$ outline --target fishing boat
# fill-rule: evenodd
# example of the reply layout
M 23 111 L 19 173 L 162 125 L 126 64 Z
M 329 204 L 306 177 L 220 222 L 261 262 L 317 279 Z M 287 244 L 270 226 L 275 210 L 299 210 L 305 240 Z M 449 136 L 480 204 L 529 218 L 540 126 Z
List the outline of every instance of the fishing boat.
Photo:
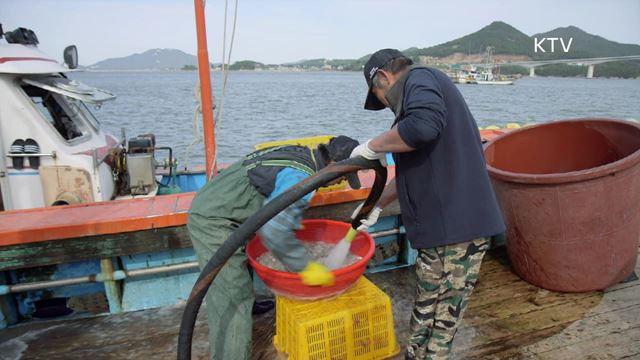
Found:
M 500 78 L 496 78 L 492 73 L 484 71 L 480 73 L 475 75 L 475 83 L 481 85 L 513 85 L 515 81 L 511 80 L 497 80 Z
M 185 226 L 188 210 L 195 191 L 223 166 L 215 163 L 215 142 L 212 110 L 202 111 L 207 162 L 205 170 L 177 171 L 169 148 L 156 145 L 156 138 L 149 134 L 119 138 L 105 133 L 86 104 L 108 106 L 114 95 L 67 78 L 77 64 L 77 48 L 65 49 L 65 65 L 38 51 L 36 35 L 26 29 L 19 32 L 32 43 L 0 45 L 0 190 L 3 199 L 0 217 L 0 351 L 5 359 L 34 358 L 175 358 L 175 340 L 182 307 L 199 272 Z M 555 358 L 608 354 L 617 359 L 638 355 L 640 300 L 640 281 L 634 279 L 601 292 L 566 294 L 547 291 L 525 282 L 512 272 L 501 238 L 497 238 L 482 268 L 479 283 L 454 345 L 456 358 L 489 357 L 507 359 L 528 355 Z M 408 246 L 397 203 L 386 208 L 379 223 L 370 230 L 379 249 L 384 249 L 368 269 L 368 277 L 392 297 L 398 340 L 406 341 L 415 280 L 409 267 L 415 262 L 416 252 Z M 373 181 L 372 172 L 359 174 L 363 187 L 357 191 L 348 187 L 316 193 L 305 217 L 348 221 L 354 207 L 367 196 Z M 204 20 L 203 1 L 195 1 L 203 109 L 213 109 Z M 272 345 L 273 312 L 254 318 L 254 358 L 269 359 L 277 357 Z M 205 321 L 197 322 L 194 353 L 199 357 L 206 357 L 207 342 Z M 510 130 L 502 129 L 480 130 L 486 143 Z M 157 151 L 168 151 L 168 161 L 158 163 L 154 160 Z M 614 349 L 601 350 L 602 344 L 616 344 Z M 395 244 L 396 251 L 389 253 L 387 244 Z M 256 277 L 256 291 L 264 290 Z M 389 166 L 390 179 L 395 167 Z
M 468 84 L 491 85 L 513 85 L 515 80 L 499 75 L 494 75 L 492 70 L 487 71 L 487 70 L 478 71 L 478 69 L 474 66 L 469 66 L 468 68 L 462 69 L 458 71 L 451 77 L 454 83 L 461 84 Z
M 505 77 L 500 75 L 499 66 L 495 62 L 493 55 L 493 47 L 489 45 L 486 49 L 484 57 L 485 58 L 484 63 L 482 66 L 483 70 L 474 74 L 475 83 L 479 85 L 514 85 L 514 79 Z
M 106 106 L 116 98 L 114 94 L 71 79 L 68 75 L 77 70 L 78 49 L 71 45 L 64 50 L 65 63 L 61 64 L 38 49 L 37 35 L 29 29 L 21 28 L 3 34 L 7 44 L 0 44 L 0 150 L 0 300 L 1 306 L 0 329 L 30 319 L 57 317 L 77 313 L 125 312 L 171 305 L 185 299 L 197 275 L 197 264 L 185 226 L 187 213 L 194 194 L 214 172 L 228 165 L 215 163 L 212 112 L 203 112 L 207 161 L 205 169 L 177 169 L 172 147 L 156 145 L 156 137 L 150 133 L 129 137 L 122 131 L 119 138 L 106 132 L 91 111 L 91 106 Z M 310 216 L 321 218 L 331 213 L 333 218 L 347 219 L 354 202 L 365 199 L 369 191 L 366 186 L 358 190 L 339 187 L 332 191 L 321 191 L 313 198 Z M 401 260 L 397 252 L 380 260 L 376 271 L 412 264 L 410 257 Z M 392 218 L 382 229 L 381 238 L 397 240 L 400 232 L 398 222 Z M 202 108 L 211 108 L 211 85 L 202 80 Z M 323 136 L 283 142 L 314 146 L 331 138 Z M 374 177 L 362 174 L 363 184 L 371 186 Z M 160 152 L 168 159 L 161 161 L 156 160 Z M 334 206 L 343 206 L 341 213 Z M 255 146 L 274 146 L 270 143 Z
M 488 46 L 485 52 L 483 64 L 472 64 L 466 65 L 452 73 L 450 77 L 454 83 L 461 84 L 495 85 L 513 85 L 515 81 L 514 77 L 500 75 L 500 68 L 496 63 L 493 54 L 493 47 Z
M 461 68 L 459 65 L 454 65 L 454 71 L 448 74 L 450 79 L 457 84 L 476 84 L 476 78 L 477 70 L 475 66 L 471 65 L 466 65 Z
M 456 75 L 458 76 L 456 77 L 454 82 L 460 84 L 477 84 L 476 73 L 473 71 L 468 72 L 462 71 Z

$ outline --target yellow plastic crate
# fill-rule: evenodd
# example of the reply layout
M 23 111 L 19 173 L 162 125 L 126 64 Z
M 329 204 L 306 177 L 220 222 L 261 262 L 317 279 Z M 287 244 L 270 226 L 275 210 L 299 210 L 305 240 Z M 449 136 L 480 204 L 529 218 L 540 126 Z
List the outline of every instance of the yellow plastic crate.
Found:
M 287 145 L 297 145 L 306 146 L 311 149 L 315 149 L 320 144 L 325 144 L 329 142 L 335 136 L 329 135 L 321 135 L 323 136 L 318 136 L 284 140 L 267 142 L 261 143 L 254 145 L 255 150 L 259 150 L 271 147 Z M 318 191 L 322 192 L 336 190 L 340 190 L 346 188 L 347 185 L 347 181 L 341 181 L 340 183 L 324 187 L 319 188 Z
M 398 354 L 400 350 L 395 337 L 390 297 L 363 276 L 354 286 L 336 298 L 309 301 L 293 300 L 278 296 L 276 300 L 276 334 L 273 339 L 274 345 L 278 351 L 289 354 L 288 360 L 323 360 L 328 359 L 337 360 L 384 359 Z

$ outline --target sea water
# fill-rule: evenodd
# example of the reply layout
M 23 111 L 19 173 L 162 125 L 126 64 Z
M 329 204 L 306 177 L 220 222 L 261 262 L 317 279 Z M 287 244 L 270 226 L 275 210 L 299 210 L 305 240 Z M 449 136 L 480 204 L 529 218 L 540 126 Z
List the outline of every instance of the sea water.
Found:
M 221 163 L 232 162 L 252 151 L 255 144 L 268 141 L 319 135 L 346 135 L 364 141 L 388 129 L 393 121 L 393 115 L 389 110 L 367 111 L 362 109 L 367 89 L 362 73 L 356 72 L 240 72 L 230 72 L 224 102 L 220 97 L 221 79 L 219 71 L 212 74 L 217 110 L 223 109 L 216 131 L 218 159 Z M 607 79 L 524 77 L 511 86 L 457 85 L 464 97 L 479 126 L 497 125 L 503 126 L 511 122 L 524 124 L 579 117 L 607 117 L 623 119 L 640 119 L 640 80 Z M 71 77 L 93 86 L 113 92 L 117 96 L 117 100 L 105 104 L 94 112 L 107 131 L 119 137 L 122 126 L 126 129 L 128 137 L 151 132 L 156 134 L 158 146 L 171 146 L 182 165 L 204 165 L 204 150 L 201 143 L 194 146 L 186 159 L 186 147 L 194 141 L 194 110 L 198 103 L 195 90 L 198 81 L 196 72 L 74 72 Z

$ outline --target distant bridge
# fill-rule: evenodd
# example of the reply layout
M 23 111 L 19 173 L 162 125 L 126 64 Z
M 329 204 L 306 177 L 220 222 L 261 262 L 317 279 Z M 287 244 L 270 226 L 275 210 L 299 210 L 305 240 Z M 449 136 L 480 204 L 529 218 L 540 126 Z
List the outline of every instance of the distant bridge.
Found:
M 587 65 L 587 78 L 592 78 L 594 73 L 594 66 L 597 64 L 612 62 L 634 60 L 640 60 L 640 55 L 632 55 L 630 56 L 598 57 L 596 58 L 568 59 L 545 60 L 537 61 L 521 61 L 501 63 L 500 65 L 512 65 L 525 67 L 529 69 L 529 76 L 535 76 L 535 67 L 550 64 L 560 64 Z M 473 64 L 476 65 L 484 65 L 482 64 Z

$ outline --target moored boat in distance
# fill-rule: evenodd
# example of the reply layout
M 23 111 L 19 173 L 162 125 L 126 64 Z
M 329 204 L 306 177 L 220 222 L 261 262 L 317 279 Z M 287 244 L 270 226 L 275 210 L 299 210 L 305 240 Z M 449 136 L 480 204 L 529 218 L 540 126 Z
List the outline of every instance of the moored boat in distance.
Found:
M 503 77 L 498 76 L 498 77 L 494 76 L 492 72 L 484 71 L 475 75 L 475 83 L 479 85 L 514 85 L 514 80 L 507 79 Z
M 461 84 L 495 85 L 513 85 L 515 81 L 515 78 L 502 75 L 494 75 L 493 70 L 494 69 L 478 71 L 477 67 L 470 65 L 449 74 L 449 76 L 454 83 Z
M 493 56 L 493 52 L 494 48 L 491 46 L 487 46 L 485 54 L 485 59 L 483 67 L 483 71 L 475 74 L 475 79 L 477 84 L 482 85 L 514 85 L 514 80 L 500 75 L 500 69 L 498 65 L 496 65 L 495 60 Z

